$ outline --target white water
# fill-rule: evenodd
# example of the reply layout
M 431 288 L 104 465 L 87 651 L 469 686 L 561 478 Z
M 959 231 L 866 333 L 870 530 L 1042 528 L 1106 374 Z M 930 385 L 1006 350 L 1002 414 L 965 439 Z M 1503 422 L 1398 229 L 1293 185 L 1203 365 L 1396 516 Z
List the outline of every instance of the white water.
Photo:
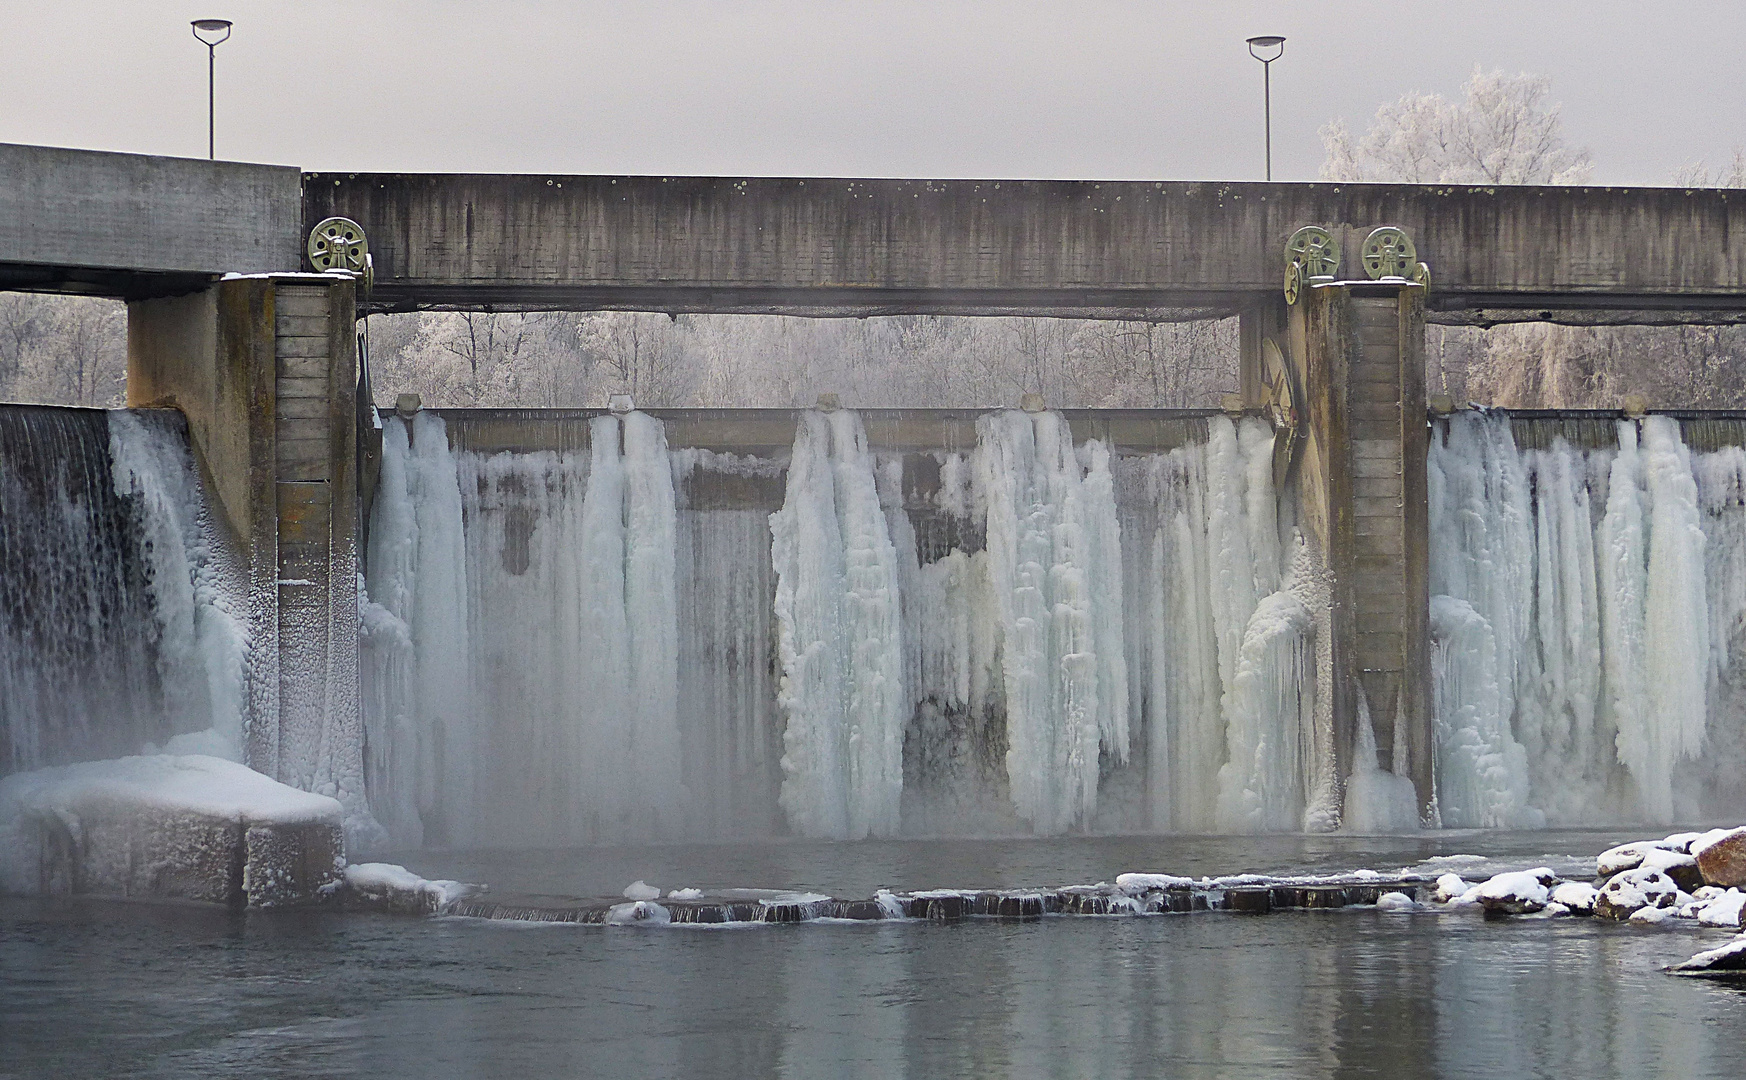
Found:
M 1548 450 L 1517 451 L 1506 415 L 1465 413 L 1450 418 L 1446 440 L 1434 440 L 1430 469 L 1433 614 L 1441 808 L 1445 825 L 1587 824 L 1607 820 L 1669 822 L 1718 813 L 1726 761 L 1741 762 L 1741 711 L 1733 696 L 1731 657 L 1739 647 L 1746 552 L 1737 479 L 1742 456 L 1736 448 L 1694 457 L 1681 442 L 1677 421 L 1664 417 L 1619 422 L 1617 448 L 1578 451 L 1560 439 Z

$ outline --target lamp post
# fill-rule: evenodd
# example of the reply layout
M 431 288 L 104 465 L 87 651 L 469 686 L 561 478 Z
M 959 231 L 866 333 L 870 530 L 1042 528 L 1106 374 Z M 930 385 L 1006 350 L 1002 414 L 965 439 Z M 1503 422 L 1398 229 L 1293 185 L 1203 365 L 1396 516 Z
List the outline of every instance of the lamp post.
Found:
M 191 22 L 192 31 L 197 40 L 208 47 L 209 53 L 209 159 L 215 159 L 215 48 L 229 38 L 233 24 L 230 20 L 218 19 L 198 19 Z
M 1270 102 L 1270 64 L 1282 56 L 1285 40 L 1284 36 L 1264 35 L 1247 38 L 1246 42 L 1252 56 L 1263 63 L 1264 69 L 1265 147 L 1266 161 L 1266 179 L 1271 182 L 1271 125 Z M 1272 49 L 1270 56 L 1263 54 Z

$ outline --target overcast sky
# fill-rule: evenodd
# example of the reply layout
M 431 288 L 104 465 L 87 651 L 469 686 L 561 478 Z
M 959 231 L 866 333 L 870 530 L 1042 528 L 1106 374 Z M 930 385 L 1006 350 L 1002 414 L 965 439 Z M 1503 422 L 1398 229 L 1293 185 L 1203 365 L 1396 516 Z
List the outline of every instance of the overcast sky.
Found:
M 1550 75 L 1571 141 L 1592 151 L 1600 184 L 1665 184 L 1677 167 L 1702 158 L 1717 164 L 1746 139 L 1746 4 L 1738 0 L 1509 0 L 1220 0 L 1138 3 L 939 0 L 711 2 L 445 2 L 441 0 L 135 0 L 127 2 L 0 0 L 0 140 L 202 157 L 205 150 L 205 49 L 189 36 L 191 17 L 233 18 L 235 36 L 218 50 L 218 154 L 314 169 L 947 177 L 1259 179 L 1261 175 L 1261 66 L 1247 55 L 1242 38 L 1266 32 L 1289 36 L 1285 55 L 1274 67 L 1275 178 L 1314 180 L 1322 158 L 1318 128 L 1338 116 L 1360 129 L 1380 104 L 1413 90 L 1454 94 L 1475 65 Z

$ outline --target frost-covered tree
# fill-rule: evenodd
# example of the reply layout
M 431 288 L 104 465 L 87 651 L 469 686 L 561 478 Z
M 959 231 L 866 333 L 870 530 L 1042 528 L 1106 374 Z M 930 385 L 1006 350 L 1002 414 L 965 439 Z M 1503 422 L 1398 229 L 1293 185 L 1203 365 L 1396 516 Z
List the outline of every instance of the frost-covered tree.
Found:
M 1326 154 L 1321 177 L 1330 181 L 1497 184 L 1576 184 L 1586 182 L 1593 171 L 1588 151 L 1565 145 L 1560 105 L 1550 102 L 1551 80 L 1532 74 L 1511 75 L 1476 68 L 1456 101 L 1439 94 L 1410 93 L 1378 110 L 1365 134 L 1355 139 L 1343 120 L 1335 120 L 1321 130 Z

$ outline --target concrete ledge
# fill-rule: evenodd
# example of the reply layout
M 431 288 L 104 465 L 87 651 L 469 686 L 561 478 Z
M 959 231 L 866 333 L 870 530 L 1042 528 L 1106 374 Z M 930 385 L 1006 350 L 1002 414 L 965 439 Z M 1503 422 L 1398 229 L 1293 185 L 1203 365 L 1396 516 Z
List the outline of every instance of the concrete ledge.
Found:
M 333 799 L 292 789 L 235 763 L 200 755 L 162 755 L 85 763 L 10 776 L 0 780 L 0 892 L 192 901 L 257 908 L 318 903 L 337 879 L 344 862 L 340 804 Z

